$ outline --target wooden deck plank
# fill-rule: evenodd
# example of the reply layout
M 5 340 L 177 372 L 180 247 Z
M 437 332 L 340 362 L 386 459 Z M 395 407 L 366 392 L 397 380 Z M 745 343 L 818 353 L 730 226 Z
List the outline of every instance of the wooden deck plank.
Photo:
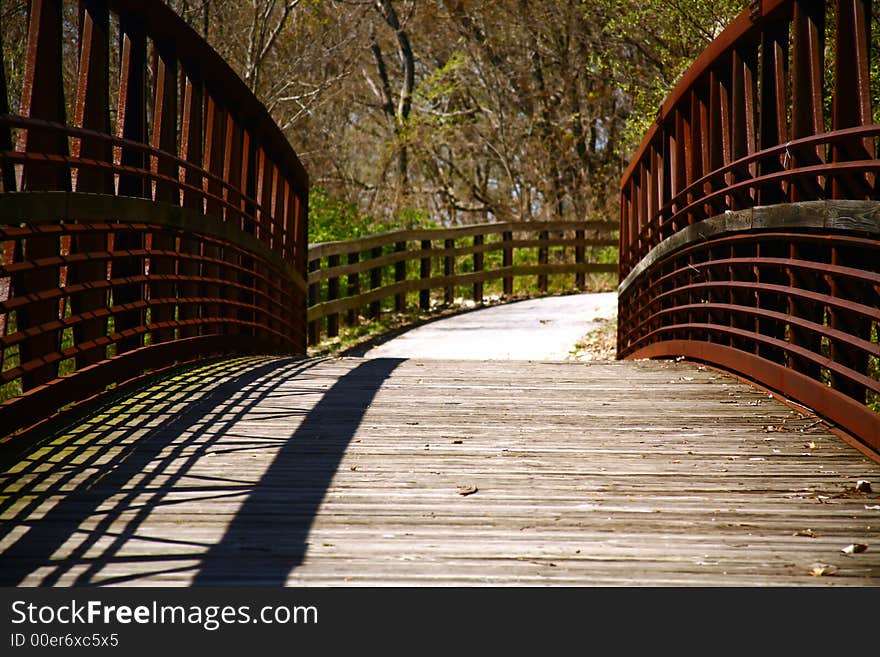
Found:
M 880 569 L 880 468 L 828 431 L 824 423 L 724 374 L 683 362 L 574 363 L 242 358 L 197 367 L 121 398 L 57 432 L 0 473 L 0 576 L 5 584 L 35 586 L 55 585 L 184 586 L 193 584 L 328 585 L 879 585 Z M 817 561 L 838 567 L 835 576 L 813 577 L 808 572 Z M 848 556 L 839 551 L 850 543 L 868 543 L 868 551 Z M 857 480 L 871 480 L 874 493 L 855 491 Z M 478 492 L 462 497 L 458 487 L 476 485 Z

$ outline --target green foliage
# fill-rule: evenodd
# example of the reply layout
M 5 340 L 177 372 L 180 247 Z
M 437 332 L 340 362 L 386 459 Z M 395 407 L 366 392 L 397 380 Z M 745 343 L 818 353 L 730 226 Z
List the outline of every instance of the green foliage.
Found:
M 635 149 L 655 118 L 662 103 L 681 76 L 705 48 L 748 4 L 743 0 L 672 0 L 668 2 L 646 2 L 642 0 L 599 0 L 582 3 L 587 15 L 602 13 L 606 19 L 603 26 L 607 47 L 593 53 L 593 64 L 617 83 L 630 105 L 630 114 L 620 144 L 620 153 L 625 154 Z
M 362 214 L 356 204 L 332 197 L 326 190 L 318 186 L 312 186 L 309 195 L 309 210 L 308 237 L 309 243 L 314 243 L 350 239 L 360 237 L 371 233 L 372 219 Z
M 361 212 L 357 204 L 334 197 L 325 189 L 319 186 L 311 186 L 309 198 L 309 216 L 308 237 L 309 243 L 313 243 L 352 239 L 372 234 L 402 229 L 419 228 L 436 228 L 440 226 L 429 219 L 427 210 L 405 206 L 391 219 L 380 221 L 374 217 Z

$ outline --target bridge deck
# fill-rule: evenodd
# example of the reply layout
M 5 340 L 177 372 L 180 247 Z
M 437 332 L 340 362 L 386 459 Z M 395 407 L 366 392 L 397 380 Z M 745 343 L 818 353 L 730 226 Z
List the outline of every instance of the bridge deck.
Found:
M 213 584 L 304 585 L 417 584 L 878 585 L 880 581 L 880 469 L 828 431 L 818 422 L 721 373 L 683 362 L 570 363 L 248 358 L 210 363 L 141 389 L 79 419 L 3 470 L 0 529 L 0 578 L 5 585 L 170 585 Z M 810 576 L 815 562 L 836 567 L 834 576 Z M 848 556 L 840 551 L 851 542 L 869 544 L 868 551 Z M 874 493 L 855 491 L 857 480 L 871 480 Z

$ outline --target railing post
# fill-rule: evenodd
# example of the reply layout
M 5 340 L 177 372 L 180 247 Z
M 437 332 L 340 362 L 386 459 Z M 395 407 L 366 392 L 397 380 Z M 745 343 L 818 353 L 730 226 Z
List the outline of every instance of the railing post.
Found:
M 333 313 L 327 316 L 327 333 L 328 337 L 336 337 L 339 333 L 339 313 Z M 328 281 L 328 287 L 327 300 L 332 301 L 339 298 L 339 280 L 338 276 L 333 276 Z M 340 255 L 330 255 L 328 258 L 328 268 L 338 267 L 340 263 Z
M 584 242 L 585 238 L 585 231 L 581 229 L 575 230 L 575 238 L 576 242 L 575 247 L 575 264 L 580 265 L 584 263 L 585 259 L 585 246 Z M 575 275 L 575 287 L 582 290 L 586 287 L 586 279 L 585 272 L 579 270 Z
M 454 268 L 455 258 L 451 255 L 444 255 L 444 276 L 449 277 L 453 276 L 455 267 Z M 444 290 L 444 303 L 448 305 L 452 304 L 454 300 L 454 287 L 450 285 L 447 285 Z M 447 252 L 451 252 L 455 246 L 455 239 L 444 239 L 444 248 Z
M 401 260 L 395 263 L 395 282 L 399 283 L 406 280 L 407 260 Z M 406 292 L 395 294 L 395 311 L 399 313 L 405 312 L 406 308 Z M 407 242 L 395 242 L 395 253 L 402 253 L 406 251 Z
M 502 265 L 505 268 L 512 267 L 513 263 L 513 248 L 510 246 L 503 246 Z M 513 295 L 513 277 L 508 274 L 503 277 L 503 294 L 507 297 Z M 512 240 L 513 231 L 504 231 L 502 234 L 502 241 L 508 245 Z
M 149 267 L 151 283 L 148 286 L 152 324 L 165 324 L 152 332 L 152 342 L 165 342 L 175 339 L 174 322 L 177 308 L 173 300 L 180 297 L 178 288 L 171 280 L 176 272 L 177 260 L 172 254 L 177 251 L 176 237 L 166 229 L 152 232 Z M 152 70 L 154 89 L 151 144 L 153 148 L 168 153 L 175 153 L 177 146 L 177 100 L 178 85 L 177 64 L 173 43 L 157 43 L 153 53 Z M 169 181 L 160 180 L 155 183 L 154 201 L 179 205 L 179 192 L 177 186 Z M 152 173 L 177 179 L 178 166 L 165 157 L 150 157 Z
M 356 272 L 348 275 L 347 280 L 347 297 L 356 296 L 360 294 L 360 274 Z M 347 318 L 346 322 L 348 326 L 357 326 L 359 323 L 359 308 L 350 308 L 347 313 Z M 349 253 L 347 259 L 349 265 L 357 264 L 360 256 L 359 252 Z
M 121 118 L 117 128 L 119 136 L 127 140 L 146 143 L 146 36 L 143 26 L 134 18 L 120 16 L 119 27 L 122 44 L 117 116 Z M 144 275 L 144 257 L 122 255 L 127 252 L 143 250 L 144 239 L 141 231 L 122 229 L 113 235 L 113 257 L 111 277 L 118 281 Z M 134 305 L 144 299 L 144 286 L 140 284 L 117 285 L 112 288 L 113 306 Z M 115 333 L 141 326 L 145 323 L 144 309 L 118 310 L 113 316 Z M 138 174 L 119 175 L 118 192 L 120 196 L 147 197 L 143 175 Z M 145 158 L 142 152 L 124 147 L 120 152 L 118 164 L 135 169 L 146 170 Z M 140 347 L 144 343 L 141 336 L 121 338 L 116 342 L 117 354 Z
M 370 285 L 371 289 L 375 289 L 381 287 L 382 283 L 382 266 L 374 267 L 370 270 Z M 381 312 L 381 300 L 376 300 L 370 304 L 369 311 L 369 317 L 374 320 L 379 320 Z M 382 256 L 382 247 L 376 247 L 371 250 L 371 258 L 376 259 Z
M 424 281 L 431 278 L 431 261 L 430 257 L 423 257 L 420 261 L 420 279 Z M 422 311 L 427 311 L 430 307 L 430 289 L 423 289 L 419 291 L 419 306 Z M 428 252 L 431 248 L 431 240 L 422 240 L 420 245 L 423 252 Z
M 474 273 L 478 273 L 483 271 L 484 259 L 483 251 L 479 248 L 484 244 L 484 235 L 474 235 L 473 242 L 475 249 L 473 256 Z M 478 304 L 483 304 L 483 282 L 475 282 L 473 285 L 473 301 Z
M 543 245 L 538 247 L 538 265 L 542 267 L 548 265 L 548 250 L 547 246 Z M 539 273 L 537 279 L 538 288 L 541 293 L 546 293 L 548 286 L 548 277 L 546 273 Z M 546 241 L 548 238 L 548 231 L 539 231 L 539 241 Z
M 308 322 L 308 342 L 309 346 L 313 346 L 317 344 L 319 340 L 320 330 L 320 320 L 313 320 Z M 310 307 L 316 305 L 319 300 L 319 283 L 315 282 L 308 285 L 308 304 Z M 318 271 L 321 259 L 309 260 L 308 268 L 308 272 L 311 273 Z
M 84 2 L 80 30 L 81 34 L 79 76 L 76 101 L 75 125 L 104 134 L 110 134 L 109 81 L 109 15 L 106 2 Z M 89 259 L 67 268 L 70 286 L 81 285 L 85 287 L 84 291 L 70 296 L 71 314 L 87 317 L 73 329 L 74 344 L 94 343 L 106 335 L 106 319 L 94 316 L 95 311 L 106 309 L 109 297 L 102 284 L 107 278 L 106 261 Z M 113 174 L 109 171 L 83 169 L 77 172 L 76 192 L 113 193 Z M 109 142 L 97 137 L 82 138 L 73 142 L 72 155 L 100 161 L 108 164 L 112 162 L 112 148 Z M 73 236 L 71 242 L 71 253 L 93 253 L 107 250 L 107 235 L 99 233 Z M 80 369 L 103 360 L 106 354 L 104 347 L 98 346 L 76 354 L 76 368 Z

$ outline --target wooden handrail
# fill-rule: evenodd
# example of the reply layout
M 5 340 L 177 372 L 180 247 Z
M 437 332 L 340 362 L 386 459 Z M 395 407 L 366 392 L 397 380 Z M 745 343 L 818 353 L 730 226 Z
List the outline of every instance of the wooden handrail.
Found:
M 432 293 L 436 305 L 451 305 L 455 287 L 470 287 L 470 299 L 479 304 L 483 298 L 485 283 L 502 280 L 502 295 L 513 296 L 515 278 L 536 277 L 538 291 L 547 293 L 546 276 L 574 275 L 570 289 L 584 288 L 587 273 L 606 274 L 616 272 L 617 264 L 595 262 L 595 249 L 617 246 L 616 223 L 604 221 L 564 222 L 503 222 L 448 228 L 393 231 L 350 240 L 315 244 L 309 247 L 308 283 L 310 291 L 308 316 L 310 344 L 316 344 L 324 333 L 331 337 L 338 334 L 340 318 L 348 325 L 356 324 L 362 311 L 372 318 L 379 315 L 384 300 L 395 298 L 394 310 L 405 309 L 407 293 L 418 293 L 418 307 L 425 312 L 430 309 Z M 459 260 L 468 257 L 466 272 Z M 361 276 L 369 277 L 368 285 L 361 284 Z M 409 262 L 418 262 L 418 268 L 407 266 Z M 501 258 L 486 257 L 500 252 Z M 339 285 L 344 276 L 347 280 L 344 286 Z M 340 256 L 348 256 L 344 264 Z

